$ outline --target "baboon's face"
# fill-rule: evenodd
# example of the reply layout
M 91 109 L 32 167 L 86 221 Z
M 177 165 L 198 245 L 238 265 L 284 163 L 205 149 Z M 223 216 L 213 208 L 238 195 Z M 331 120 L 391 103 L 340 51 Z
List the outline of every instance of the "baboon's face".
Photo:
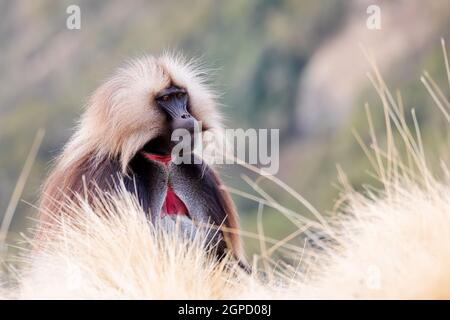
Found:
M 164 56 L 160 58 L 148 57 L 130 63 L 127 67 L 120 69 L 118 73 L 97 90 L 86 114 L 84 126 L 95 136 L 99 137 L 97 144 L 102 144 L 98 148 L 104 148 L 109 155 L 120 155 L 124 162 L 128 162 L 135 154 L 144 149 L 148 152 L 161 153 L 170 152 L 170 135 L 176 129 L 184 129 L 191 133 L 197 124 L 202 124 L 198 127 L 203 131 L 220 127 L 220 121 L 213 95 L 204 84 L 201 75 L 191 66 L 168 56 Z
M 192 107 L 190 104 L 189 93 L 187 89 L 173 85 L 170 86 L 160 91 L 155 97 L 155 104 L 158 109 L 164 113 L 165 119 L 164 123 L 162 124 L 163 128 L 161 134 L 154 138 L 145 145 L 143 149 L 148 153 L 169 154 L 172 148 L 177 141 L 172 139 L 171 138 L 173 133 L 183 136 L 187 136 L 185 139 L 189 141 L 193 145 L 195 135 L 203 131 L 207 130 L 207 127 L 199 125 L 201 122 L 191 113 Z

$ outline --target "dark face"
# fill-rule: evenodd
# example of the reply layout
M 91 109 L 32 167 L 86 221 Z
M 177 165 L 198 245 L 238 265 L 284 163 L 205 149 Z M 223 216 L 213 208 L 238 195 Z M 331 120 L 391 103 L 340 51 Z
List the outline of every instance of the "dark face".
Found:
M 174 86 L 170 86 L 159 93 L 155 98 L 156 105 L 164 112 L 167 122 L 167 132 L 164 134 L 152 140 L 144 147 L 144 151 L 152 153 L 165 154 L 169 154 L 173 146 L 171 139 L 171 135 L 174 130 L 181 129 L 187 130 L 191 135 L 192 142 L 194 138 L 194 129 L 198 121 L 192 116 L 188 110 L 188 103 L 189 97 L 187 92 L 185 89 Z
M 161 108 L 165 114 L 167 118 L 170 125 L 170 130 L 173 131 L 177 129 L 185 129 L 192 133 L 194 130 L 196 119 L 189 113 L 188 108 L 188 95 L 185 89 L 174 86 L 170 86 L 170 87 L 163 90 L 157 95 L 155 99 L 157 106 Z

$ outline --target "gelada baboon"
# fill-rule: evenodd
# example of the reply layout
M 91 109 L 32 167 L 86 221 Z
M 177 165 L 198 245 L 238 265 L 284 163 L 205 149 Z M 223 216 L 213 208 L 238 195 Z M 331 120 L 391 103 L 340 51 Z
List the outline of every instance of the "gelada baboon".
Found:
M 53 217 L 61 213 L 61 207 L 66 200 L 76 201 L 78 195 L 86 193 L 87 188 L 91 197 L 98 190 L 110 190 L 121 179 L 127 191 L 135 196 L 152 223 L 181 216 L 183 229 L 195 230 L 202 224 L 213 224 L 216 228 L 215 236 L 218 256 L 229 251 L 244 265 L 239 236 L 236 232 L 226 232 L 238 229 L 237 214 L 230 196 L 224 189 L 222 183 L 214 169 L 205 163 L 175 164 L 171 160 L 171 151 L 174 145 L 171 135 L 174 130 L 182 128 L 191 133 L 200 121 L 203 132 L 220 129 L 220 120 L 213 92 L 207 87 L 202 73 L 192 64 L 179 57 L 164 55 L 160 57 L 147 56 L 130 62 L 120 69 L 108 80 L 95 91 L 88 103 L 75 132 L 59 157 L 43 188 L 38 236 L 46 233 L 52 226 Z

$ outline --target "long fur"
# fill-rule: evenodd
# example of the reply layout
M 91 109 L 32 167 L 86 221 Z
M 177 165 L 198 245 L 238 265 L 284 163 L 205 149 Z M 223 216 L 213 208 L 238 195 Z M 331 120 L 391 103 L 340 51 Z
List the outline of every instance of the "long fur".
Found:
M 88 198 L 96 197 L 92 189 L 108 190 L 120 180 L 124 181 L 128 191 L 137 194 L 145 211 L 158 211 L 154 193 L 162 193 L 164 187 L 151 180 L 149 167 L 155 169 L 156 174 L 161 171 L 157 164 L 143 164 L 135 157 L 148 141 L 163 133 L 165 121 L 164 115 L 154 103 L 154 96 L 169 85 L 175 85 L 186 88 L 189 94 L 190 113 L 210 132 L 221 132 L 221 123 L 215 100 L 215 94 L 207 87 L 203 72 L 192 63 L 179 56 L 166 54 L 160 57 L 147 56 L 137 60 L 130 61 L 94 92 L 79 123 L 73 136 L 62 152 L 43 187 L 40 209 L 38 237 L 45 238 L 54 224 L 69 199 L 74 200 L 78 194 L 86 194 Z M 211 168 L 207 168 L 211 173 L 210 181 L 215 181 L 217 192 L 219 198 L 221 219 L 212 219 L 218 224 L 222 224 L 231 229 L 238 229 L 237 215 L 230 197 L 223 189 L 221 181 Z M 227 233 L 231 250 L 235 250 L 236 256 L 242 258 L 240 241 L 236 233 Z

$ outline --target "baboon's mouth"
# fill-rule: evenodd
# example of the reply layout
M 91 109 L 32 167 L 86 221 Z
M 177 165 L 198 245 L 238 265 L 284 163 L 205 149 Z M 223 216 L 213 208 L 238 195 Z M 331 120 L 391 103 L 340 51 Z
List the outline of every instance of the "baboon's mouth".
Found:
M 152 154 L 163 155 L 170 155 L 173 149 L 180 141 L 171 141 L 171 135 L 167 134 L 163 134 L 165 135 L 160 135 L 154 138 L 147 142 L 141 150 L 141 152 Z M 191 150 L 195 149 L 194 148 L 195 135 L 200 133 L 190 133 L 190 136 Z M 209 130 L 209 127 L 205 126 L 201 126 L 201 134 Z
M 173 144 L 169 136 L 161 135 L 154 138 L 150 140 L 150 141 L 145 144 L 141 151 L 142 152 L 150 154 L 165 155 L 170 155 L 171 152 L 174 145 Z

